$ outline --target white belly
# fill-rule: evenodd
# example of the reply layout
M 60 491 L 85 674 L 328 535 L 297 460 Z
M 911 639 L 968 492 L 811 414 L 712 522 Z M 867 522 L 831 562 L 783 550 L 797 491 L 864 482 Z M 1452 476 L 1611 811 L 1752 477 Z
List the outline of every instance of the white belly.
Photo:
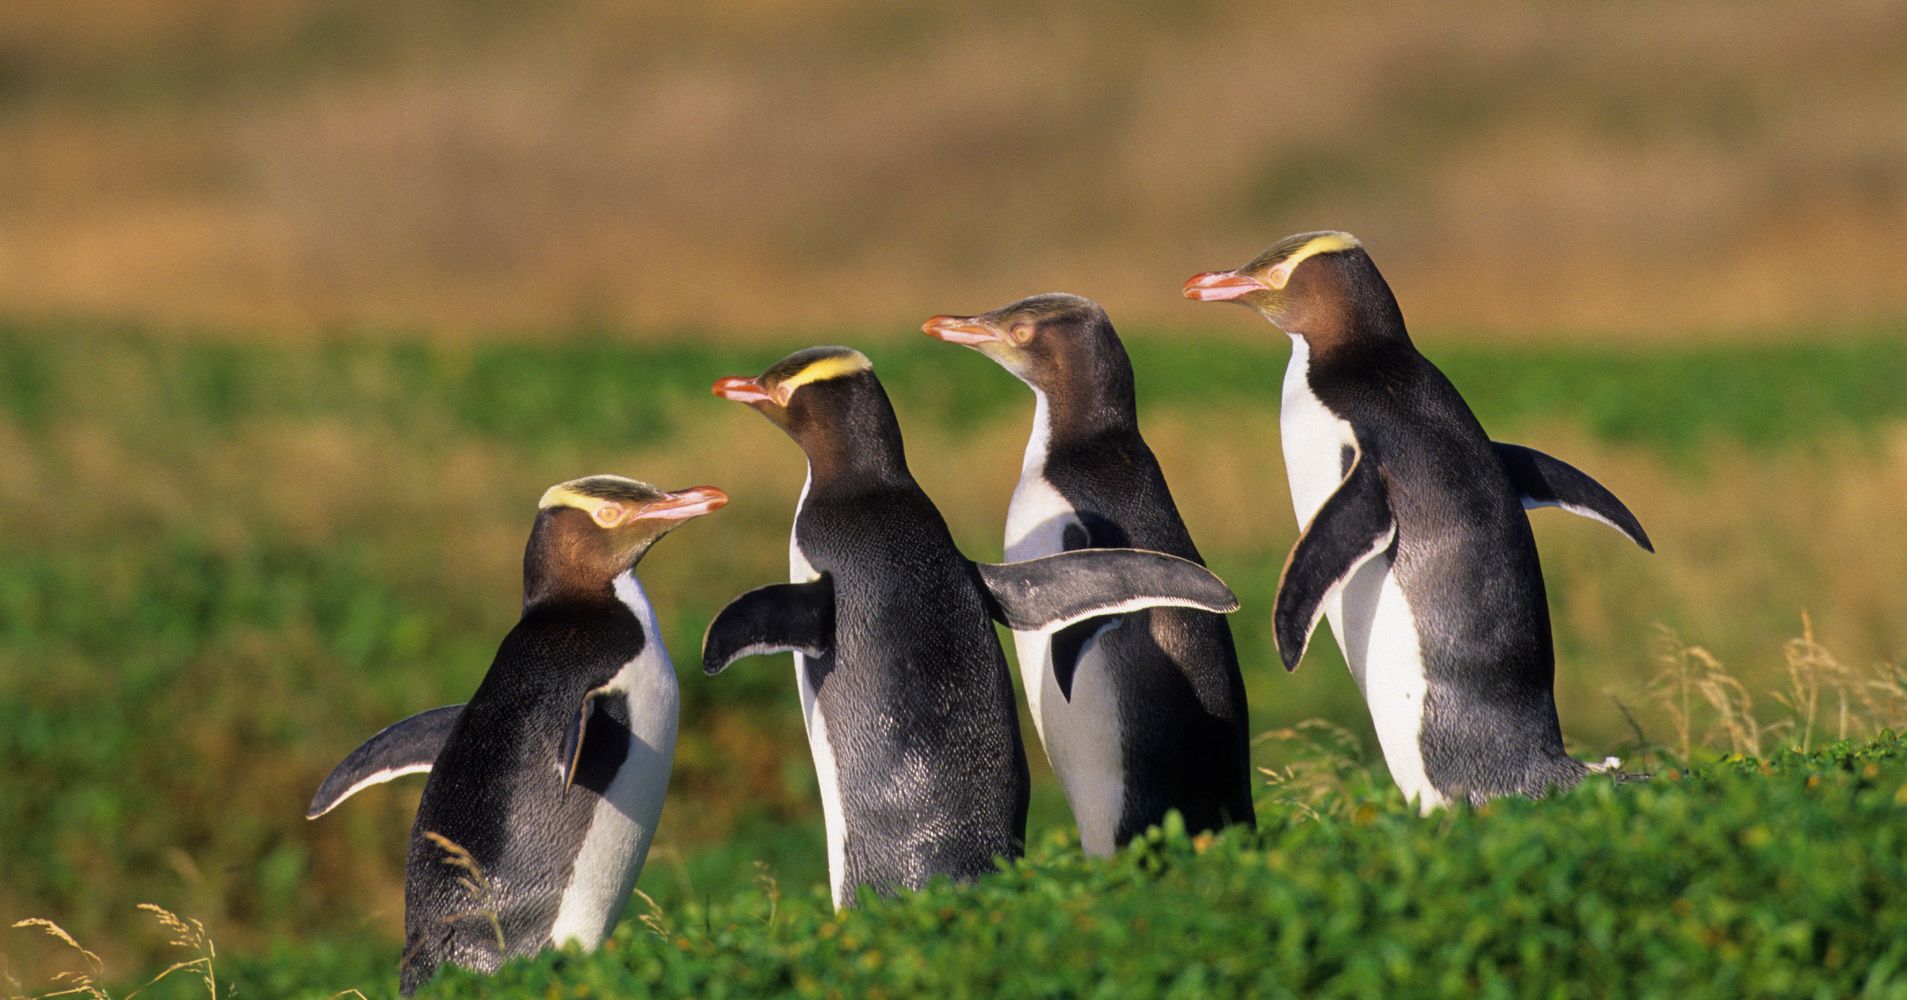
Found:
M 1404 794 L 1426 811 L 1444 803 L 1445 798 L 1430 785 L 1424 770 L 1420 740 L 1427 683 L 1415 623 L 1387 555 L 1379 554 L 1360 567 L 1339 591 L 1324 601 L 1325 617 L 1368 706 L 1391 775 Z M 1300 525 L 1306 527 L 1343 479 L 1343 448 L 1356 444 L 1352 426 L 1337 417 L 1312 393 L 1306 376 L 1308 353 L 1304 339 L 1293 335 L 1293 355 L 1285 377 L 1280 420 L 1282 442 L 1295 513 Z
M 641 653 L 609 683 L 626 699 L 632 741 L 629 756 L 599 800 L 575 862 L 549 935 L 557 946 L 573 942 L 593 950 L 612 930 L 637 881 L 659 821 L 669 781 L 678 728 L 679 692 L 674 668 L 662 643 L 653 607 L 630 572 L 616 579 L 616 593 L 638 618 L 647 640 Z
M 1124 800 L 1124 780 L 1117 692 L 1099 640 L 1103 629 L 1083 645 L 1074 674 L 1070 701 L 1062 694 L 1054 671 L 1050 631 L 1013 632 L 1016 656 L 1035 729 L 1078 823 L 1086 854 L 1110 855 Z M 1004 557 L 1011 562 L 1063 552 L 1066 526 L 1080 523 L 1074 510 L 1042 475 L 1047 453 L 1049 410 L 1046 398 L 1036 390 L 1035 419 L 1020 479 L 1009 505 Z
M 845 884 L 845 826 L 839 778 L 826 720 L 817 705 L 816 690 L 811 682 L 809 658 L 797 652 L 794 656 L 795 672 L 803 719 L 815 767 L 822 803 L 832 898 L 838 910 L 850 889 Z M 797 530 L 791 530 L 790 547 L 790 582 L 801 583 L 816 580 L 820 576 L 800 548 Z M 812 485 L 811 470 L 799 497 L 794 521 L 798 525 L 801 511 Z

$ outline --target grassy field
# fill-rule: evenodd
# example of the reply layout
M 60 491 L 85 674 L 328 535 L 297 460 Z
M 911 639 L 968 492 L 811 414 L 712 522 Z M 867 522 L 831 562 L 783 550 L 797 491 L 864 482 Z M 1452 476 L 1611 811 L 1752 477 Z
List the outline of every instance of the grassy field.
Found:
M 706 394 L 716 375 L 756 372 L 794 345 L 844 339 L 868 350 L 896 401 L 916 471 L 971 556 L 993 559 L 1031 405 L 1024 388 L 980 357 L 911 335 L 793 337 L 780 347 L 730 346 L 707 336 L 641 343 L 592 329 L 538 343 L 407 340 L 260 344 L 87 326 L 0 325 L 0 761 L 0 918 L 52 917 L 99 953 L 116 982 L 175 959 L 167 933 L 134 905 L 147 900 L 202 920 L 249 995 L 278 995 L 285 984 L 386 991 L 401 917 L 401 860 L 415 788 L 376 789 L 311 825 L 302 805 L 336 759 L 389 720 L 468 695 L 516 613 L 522 540 L 543 487 L 585 473 L 614 470 L 668 486 L 714 483 L 735 503 L 665 540 L 642 566 L 678 663 L 691 663 L 707 618 L 733 593 L 784 574 L 787 522 L 802 471 L 798 451 L 761 418 Z M 1894 330 L 1798 330 L 1761 346 L 1485 347 L 1424 340 L 1496 436 L 1548 450 L 1589 470 L 1631 504 L 1660 549 L 1645 556 L 1599 524 L 1536 512 L 1557 631 L 1563 728 L 1578 752 L 1665 760 L 1805 747 L 1907 725 L 1894 664 L 1907 646 L 1907 517 L 1907 346 Z M 1413 820 L 1380 774 L 1356 692 L 1326 641 L 1294 676 L 1277 669 L 1266 626 L 1278 568 L 1295 534 L 1275 439 L 1283 342 L 1129 332 L 1147 430 L 1208 560 L 1245 601 L 1236 622 L 1263 764 L 1288 778 L 1265 788 L 1266 839 L 1228 838 L 1203 854 L 1176 840 L 1103 869 L 1067 859 L 1065 810 L 1047 776 L 1036 778 L 1033 866 L 994 884 L 1003 893 L 1035 869 L 1061 873 L 1050 889 L 1006 892 L 1009 914 L 1044 904 L 1073 915 L 1088 893 L 1153 884 L 1277 901 L 1238 911 L 1268 936 L 1294 907 L 1313 916 L 1358 879 L 1271 893 L 1298 869 L 1349 871 L 1389 833 L 1455 844 L 1509 816 L 1532 818 L 1475 850 L 1536 851 L 1571 830 L 1651 830 L 1661 851 L 1765 831 L 1780 844 L 1844 823 L 1874 834 L 1900 819 L 1881 802 L 1904 780 L 1897 750 L 1868 764 L 1781 763 L 1767 809 L 1802 808 L 1805 773 L 1821 772 L 1837 796 L 1823 812 L 1755 828 L 1734 770 L 1713 772 L 1695 800 L 1652 785 L 1624 807 L 1613 789 L 1572 796 L 1555 827 L 1534 821 L 1549 807 L 1512 805 L 1450 820 Z M 823 867 L 816 798 L 785 663 L 761 661 L 709 680 L 686 671 L 683 737 L 666 817 L 642 882 L 666 926 L 692 932 L 682 958 L 652 945 L 632 911 L 615 953 L 586 976 L 664 975 L 678 993 L 703 989 L 698 957 L 791 947 L 825 925 L 870 942 L 889 919 L 930 932 L 945 892 L 832 923 L 819 908 Z M 926 981 L 887 977 L 862 946 L 758 963 L 788 986 L 844 954 L 895 992 Z M 1430 946 L 1407 941 L 1368 969 L 1347 952 L 1299 982 L 1346 991 Z M 63 951 L 32 929 L 0 931 L 16 977 L 43 982 Z M 1792 894 L 1771 854 L 1758 853 L 1727 917 L 1752 922 L 1759 893 Z M 1861 943 L 1843 921 L 1796 945 L 1771 929 L 1769 963 Z M 777 936 L 721 937 L 766 906 L 759 861 L 788 904 Z M 1402 896 L 1359 903 L 1362 920 L 1458 892 L 1455 869 Z M 1036 938 L 1055 950 L 1119 948 L 1107 923 Z M 1611 961 L 1644 961 L 1651 925 L 1611 930 Z M 1611 896 L 1609 920 L 1672 898 Z M 1181 990 L 1260 974 L 1213 965 Z M 1393 846 L 1365 874 L 1386 879 L 1410 858 Z M 1653 854 L 1604 861 L 1633 875 Z M 1299 723 L 1316 717 L 1344 727 L 1342 738 Z M 1321 772 L 1352 791 L 1313 792 Z M 1001 961 L 1060 960 L 1004 949 Z M 1577 910 L 1586 934 L 1605 917 Z

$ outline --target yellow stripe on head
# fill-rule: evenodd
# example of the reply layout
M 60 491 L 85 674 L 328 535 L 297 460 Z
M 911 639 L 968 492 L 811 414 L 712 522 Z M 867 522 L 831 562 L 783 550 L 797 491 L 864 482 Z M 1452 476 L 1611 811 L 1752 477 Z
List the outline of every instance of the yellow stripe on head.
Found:
M 656 488 L 645 483 L 619 476 L 599 475 L 570 481 L 550 487 L 539 500 L 538 509 L 543 510 L 558 507 L 569 507 L 588 513 L 601 527 L 614 527 L 648 502 L 662 495 Z
M 1263 279 L 1270 288 L 1282 289 L 1298 266 L 1310 257 L 1322 254 L 1346 251 L 1362 246 L 1355 236 L 1344 232 L 1326 231 L 1288 237 L 1267 250 L 1246 269 L 1254 271 L 1261 267 L 1268 267 Z
M 764 377 L 763 382 L 772 381 L 774 390 L 784 402 L 794 390 L 804 385 L 848 376 L 873 369 L 870 360 L 858 351 L 843 347 L 817 347 L 791 354 L 771 368 Z

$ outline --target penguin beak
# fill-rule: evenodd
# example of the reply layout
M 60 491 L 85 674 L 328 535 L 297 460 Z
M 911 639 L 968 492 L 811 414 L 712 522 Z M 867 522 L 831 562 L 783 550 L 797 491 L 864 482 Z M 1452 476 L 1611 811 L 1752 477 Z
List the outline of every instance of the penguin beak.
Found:
M 731 401 L 753 405 L 772 401 L 772 395 L 762 387 L 756 378 L 737 376 L 729 376 L 718 379 L 711 388 L 713 395 Z
M 937 315 L 925 322 L 921 328 L 924 334 L 946 342 L 968 346 L 974 346 L 991 342 L 999 342 L 1005 340 L 1000 331 L 976 318 L 945 315 Z
M 697 486 L 685 490 L 669 492 L 661 499 L 651 503 L 644 508 L 641 516 L 645 519 L 658 519 L 676 521 L 684 521 L 710 513 L 728 504 L 729 498 L 725 492 L 712 486 Z
M 1194 275 L 1185 282 L 1181 293 L 1186 299 L 1209 302 L 1234 300 L 1258 291 L 1269 291 L 1269 287 L 1254 278 L 1234 271 L 1213 271 Z

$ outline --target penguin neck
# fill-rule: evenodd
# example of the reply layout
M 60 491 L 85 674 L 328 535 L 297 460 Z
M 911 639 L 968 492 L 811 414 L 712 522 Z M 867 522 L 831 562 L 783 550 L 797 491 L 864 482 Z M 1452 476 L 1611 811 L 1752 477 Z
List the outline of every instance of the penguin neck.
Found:
M 1366 259 L 1359 266 L 1346 265 L 1327 270 L 1299 272 L 1305 276 L 1305 287 L 1296 300 L 1270 319 L 1285 332 L 1305 340 L 1314 363 L 1342 354 L 1359 356 L 1396 350 L 1415 351 L 1392 290 Z
M 526 613 L 535 608 L 612 606 L 623 604 L 616 591 L 617 581 L 625 577 L 633 577 L 633 568 L 608 580 L 565 574 L 525 579 L 523 609 Z
M 855 486 L 913 484 L 913 479 L 907 465 L 897 428 L 890 426 L 869 434 L 823 434 L 802 442 L 808 464 L 810 481 L 819 490 L 845 485 Z
M 912 484 L 897 418 L 884 392 L 876 385 L 859 387 L 826 414 L 812 414 L 796 437 L 808 460 L 810 480 L 817 488 L 826 489 L 842 485 Z
M 597 606 L 621 604 L 616 589 L 618 579 L 632 575 L 642 552 L 633 553 L 633 558 L 613 562 L 600 552 L 579 550 L 560 537 L 549 537 L 541 532 L 534 534 L 524 554 L 523 609 L 564 605 L 575 606 Z
M 1035 385 L 1036 404 L 1032 440 L 1045 440 L 1046 449 L 1105 436 L 1129 433 L 1137 426 L 1136 405 L 1132 373 L 1129 363 L 1121 363 L 1093 372 L 1090 377 L 1069 379 L 1062 385 L 1046 388 Z

